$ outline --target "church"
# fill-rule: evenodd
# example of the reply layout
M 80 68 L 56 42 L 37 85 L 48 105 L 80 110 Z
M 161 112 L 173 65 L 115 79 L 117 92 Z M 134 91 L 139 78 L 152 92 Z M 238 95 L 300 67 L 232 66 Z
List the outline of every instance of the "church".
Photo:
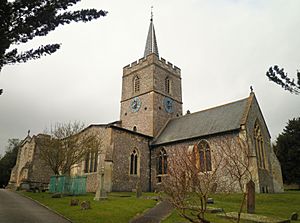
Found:
M 144 53 L 144 57 L 128 65 L 123 68 L 120 120 L 106 124 L 93 124 L 84 129 L 80 134 L 96 134 L 102 141 L 100 152 L 88 154 L 82 162 L 74 166 L 70 175 L 87 176 L 87 192 L 95 192 L 99 184 L 98 176 L 99 172 L 103 173 L 104 179 L 104 187 L 107 192 L 114 191 L 133 191 L 139 182 L 143 191 L 152 191 L 159 190 L 162 183 L 168 175 L 168 160 L 175 152 L 186 151 L 193 147 L 200 151 L 200 167 L 207 172 L 215 168 L 211 158 L 216 150 L 212 143 L 223 137 L 229 139 L 246 135 L 251 153 L 251 172 L 257 193 L 272 193 L 283 192 L 282 174 L 280 164 L 271 146 L 270 135 L 256 97 L 252 89 L 249 96 L 236 101 L 193 113 L 188 112 L 183 115 L 182 106 L 182 82 L 181 69 L 159 56 L 153 21 L 151 17 Z M 39 157 L 39 141 L 44 135 L 40 134 L 36 136 L 27 136 L 23 141 L 18 156 L 16 165 L 12 171 L 9 185 L 16 188 L 23 182 L 38 182 L 47 184 L 52 173 Z

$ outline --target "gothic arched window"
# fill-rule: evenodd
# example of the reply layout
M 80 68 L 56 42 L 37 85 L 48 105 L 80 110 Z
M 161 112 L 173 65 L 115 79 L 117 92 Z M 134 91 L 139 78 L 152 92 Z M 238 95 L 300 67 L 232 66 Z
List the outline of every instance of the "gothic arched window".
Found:
M 141 91 L 140 90 L 140 78 L 137 76 L 135 76 L 133 80 L 134 93 Z
M 138 173 L 138 155 L 137 150 L 133 150 L 133 151 L 130 156 L 130 175 L 137 175 Z
M 211 171 L 212 170 L 211 153 L 210 147 L 207 141 L 203 140 L 201 140 L 198 144 L 195 156 L 196 160 L 196 166 L 199 170 L 201 172 Z
M 167 174 L 167 154 L 164 148 L 162 149 L 161 149 L 158 155 L 158 161 L 157 170 L 157 174 L 160 175 Z
M 85 156 L 84 167 L 84 173 L 86 173 L 97 172 L 98 160 L 98 151 L 92 151 L 88 152 Z
M 166 77 L 165 80 L 165 92 L 169 94 L 170 94 L 170 81 L 169 77 Z
M 260 127 L 258 123 L 259 122 L 256 122 L 254 128 L 254 136 L 255 148 L 258 164 L 259 167 L 265 169 L 265 159 L 264 148 L 264 144 L 262 135 Z

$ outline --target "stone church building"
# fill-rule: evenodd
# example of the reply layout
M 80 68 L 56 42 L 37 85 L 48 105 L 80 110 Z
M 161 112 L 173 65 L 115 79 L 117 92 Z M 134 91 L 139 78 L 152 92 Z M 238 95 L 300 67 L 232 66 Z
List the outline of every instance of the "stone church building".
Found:
M 153 22 L 151 17 L 144 55 L 144 57 L 128 65 L 123 68 L 120 119 L 114 123 L 91 125 L 79 134 L 96 134 L 102 139 L 101 152 L 97 153 L 91 153 L 80 163 L 72 169 L 72 175 L 87 175 L 87 191 L 95 192 L 98 185 L 98 172 L 104 173 L 104 187 L 106 191 L 131 191 L 136 188 L 136 184 L 140 182 L 143 191 L 151 191 L 158 190 L 168 172 L 168 160 L 175 151 L 185 151 L 192 147 L 198 148 L 200 155 L 200 165 L 204 171 L 209 171 L 215 167 L 211 159 L 215 149 L 212 143 L 221 137 L 229 139 L 243 135 L 247 137 L 251 155 L 251 173 L 256 186 L 256 192 L 282 192 L 283 188 L 280 164 L 271 147 L 269 132 L 257 100 L 252 90 L 250 95 L 240 100 L 197 112 L 183 115 L 182 106 L 182 78 L 180 69 L 159 56 Z M 21 182 L 29 182 L 33 181 L 48 182 L 51 173 L 38 155 L 39 151 L 38 141 L 43 135 L 29 136 L 24 140 L 19 152 L 17 162 L 12 172 L 10 182 L 10 186 L 19 186 Z

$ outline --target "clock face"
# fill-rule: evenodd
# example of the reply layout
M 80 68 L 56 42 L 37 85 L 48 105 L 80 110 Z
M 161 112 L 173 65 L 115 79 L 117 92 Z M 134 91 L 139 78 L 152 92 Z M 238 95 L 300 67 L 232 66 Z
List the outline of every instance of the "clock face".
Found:
M 141 106 L 141 101 L 138 97 L 134 97 L 136 98 L 133 98 L 130 104 L 131 110 L 134 112 L 138 112 Z
M 164 107 L 166 112 L 171 113 L 173 112 L 173 100 L 171 98 L 165 97 L 164 100 L 163 104 L 164 102 Z

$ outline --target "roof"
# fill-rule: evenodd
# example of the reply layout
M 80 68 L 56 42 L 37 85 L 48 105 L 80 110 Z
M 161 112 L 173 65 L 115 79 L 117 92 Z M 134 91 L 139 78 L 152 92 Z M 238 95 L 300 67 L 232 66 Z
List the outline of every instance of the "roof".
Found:
M 132 130 L 127 129 L 120 126 L 119 126 L 121 123 L 121 121 L 117 120 L 119 121 L 115 121 L 107 124 L 92 124 L 87 127 L 80 132 L 77 134 L 79 134 L 85 131 L 90 128 L 94 127 L 99 128 L 110 128 L 117 129 L 121 131 L 125 131 L 132 134 L 137 135 L 151 139 L 154 137 L 147 135 L 146 135 L 142 133 L 136 132 Z
M 230 103 L 197 112 L 169 120 L 165 127 L 154 140 L 151 145 L 157 145 L 199 137 L 205 136 L 231 131 L 238 130 L 245 120 L 245 114 L 248 113 L 250 97 L 249 97 Z
M 155 32 L 153 21 L 153 17 L 151 13 L 151 15 L 150 24 L 147 37 L 145 49 L 144 53 L 144 57 L 145 57 L 153 53 L 154 53 L 158 56 L 159 56 L 157 44 Z

